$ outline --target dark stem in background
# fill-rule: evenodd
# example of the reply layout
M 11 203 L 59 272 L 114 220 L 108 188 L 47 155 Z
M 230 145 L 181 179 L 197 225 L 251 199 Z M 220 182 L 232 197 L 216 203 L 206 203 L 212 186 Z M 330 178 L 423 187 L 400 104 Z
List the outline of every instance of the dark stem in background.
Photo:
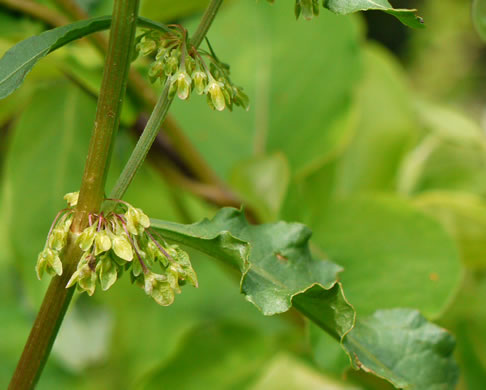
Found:
M 115 0 L 109 45 L 104 70 L 100 95 L 98 101 L 96 117 L 80 192 L 79 200 L 72 223 L 72 233 L 78 233 L 87 225 L 88 213 L 99 211 L 104 195 L 105 181 L 109 163 L 113 138 L 118 128 L 120 111 L 126 88 L 126 83 L 131 56 L 129 48 L 133 47 L 139 0 Z M 74 287 L 67 289 L 65 287 L 75 269 L 81 255 L 81 251 L 74 241 L 75 235 L 71 234 L 66 247 L 62 254 L 63 274 L 52 279 L 9 386 L 9 390 L 25 390 L 34 388 L 46 362 L 60 326 L 74 291 Z

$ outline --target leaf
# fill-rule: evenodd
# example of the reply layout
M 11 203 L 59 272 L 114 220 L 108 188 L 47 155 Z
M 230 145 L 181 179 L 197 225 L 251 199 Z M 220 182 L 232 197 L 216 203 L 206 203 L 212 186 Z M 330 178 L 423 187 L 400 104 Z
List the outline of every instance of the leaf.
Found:
M 26 76 L 39 60 L 51 52 L 67 44 L 72 41 L 83 37 L 92 33 L 106 29 L 110 27 L 111 17 L 106 16 L 81 21 L 46 31 L 38 35 L 26 39 L 20 42 L 7 51 L 4 56 L 0 59 L 0 99 L 3 99 L 16 90 L 21 84 Z M 143 18 L 139 18 L 138 25 L 164 30 L 168 28 L 159 23 Z
M 228 177 L 235 164 L 249 160 L 256 155 L 272 155 L 276 153 L 284 153 L 293 174 L 302 174 L 319 168 L 347 144 L 354 129 L 356 113 L 352 100 L 353 93 L 361 72 L 360 40 L 361 32 L 356 18 L 341 18 L 329 12 L 322 13 L 320 23 L 296 23 L 285 2 L 276 2 L 272 7 L 250 1 L 236 1 L 221 9 L 209 32 L 209 39 L 219 58 L 231 65 L 231 78 L 237 85 L 241 85 L 250 98 L 250 111 L 236 109 L 231 113 L 209 111 L 205 100 L 197 96 L 189 103 L 176 101 L 171 108 L 184 129 L 210 164 L 222 177 Z M 229 35 L 233 36 L 231 40 L 225 39 Z
M 303 362 L 288 354 L 281 353 L 271 360 L 265 369 L 265 371 L 255 384 L 250 390 L 347 390 L 358 390 L 359 388 L 354 386 L 341 383 L 334 379 L 323 375 L 310 365 Z
M 275 337 L 270 338 L 250 327 L 229 322 L 199 325 L 187 335 L 177 353 L 168 363 L 152 371 L 147 377 L 140 389 L 160 389 L 163 382 L 163 388 L 193 390 L 205 389 L 224 390 L 246 390 L 263 369 L 266 362 L 277 345 Z
M 416 10 L 414 9 L 396 9 L 392 7 L 388 0 L 324 0 L 324 7 L 338 14 L 347 14 L 360 11 L 373 10 L 381 10 L 394 16 L 407 26 L 415 28 L 424 28 L 423 19 L 415 14 Z
M 279 153 L 269 156 L 259 157 L 238 163 L 234 168 L 231 175 L 230 182 L 232 188 L 239 192 L 246 204 L 252 205 L 258 212 L 261 221 L 271 221 L 276 220 L 288 187 L 290 174 L 287 160 L 283 154 Z
M 197 224 L 183 225 L 152 219 L 152 227 L 157 229 L 167 239 L 190 246 L 214 257 L 228 261 L 232 264 L 238 266 L 242 274 L 240 286 L 247 299 L 266 315 L 272 315 L 288 311 L 292 305 L 336 338 L 341 339 L 351 328 L 354 321 L 354 311 L 343 296 L 341 287 L 336 279 L 341 267 L 327 261 L 317 261 L 312 258 L 308 245 L 311 232 L 302 224 L 281 222 L 256 226 L 248 224 L 242 212 L 232 208 L 224 208 L 218 212 L 212 220 L 205 219 Z
M 160 231 L 165 238 L 195 248 L 220 259 L 230 257 L 232 264 L 239 264 L 242 272 L 241 290 L 249 301 L 256 305 L 266 316 L 287 311 L 292 305 L 336 339 L 341 339 L 355 366 L 374 373 L 394 383 L 405 384 L 407 388 L 425 390 L 427 385 L 440 381 L 451 387 L 455 380 L 455 364 L 451 355 L 454 344 L 451 336 L 429 323 L 415 311 L 403 310 L 378 311 L 371 317 L 360 322 L 356 329 L 349 333 L 354 321 L 354 311 L 344 298 L 340 286 L 335 279 L 339 267 L 329 262 L 312 260 L 308 248 L 309 230 L 300 224 L 279 223 L 254 226 L 247 223 L 241 211 L 227 208 L 219 211 L 213 219 L 190 225 L 183 225 L 152 219 L 152 227 Z M 413 366 L 418 353 L 422 360 L 419 365 Z M 420 369 L 427 374 L 426 378 L 418 373 Z M 383 335 L 384 339 L 378 340 L 379 335 Z M 398 361 L 401 365 L 393 366 Z M 349 340 L 347 334 L 353 335 Z
M 453 357 L 455 342 L 452 335 L 435 325 L 430 323 L 416 310 L 402 309 L 376 311 L 373 315 L 360 319 L 353 330 L 345 337 L 343 345 L 351 357 L 354 366 L 388 380 L 397 388 L 415 390 L 451 390 L 455 389 L 459 373 Z
M 486 41 L 486 0 L 473 0 L 472 7 L 472 15 L 474 26 L 479 35 L 483 41 Z
M 414 200 L 414 204 L 421 208 L 425 212 L 440 221 L 444 227 L 455 239 L 458 244 L 462 260 L 465 266 L 472 269 L 482 270 L 486 269 L 486 254 L 485 250 L 486 234 L 486 206 L 481 198 L 473 194 L 441 191 L 430 192 L 419 195 Z
M 373 313 L 377 308 L 411 307 L 416 308 L 428 316 L 437 317 L 444 309 L 452 297 L 461 281 L 461 266 L 459 254 L 454 241 L 437 221 L 416 209 L 408 201 L 389 195 L 362 195 L 335 201 L 330 204 L 327 213 L 320 214 L 313 226 L 314 232 L 314 242 L 332 259 L 343 266 L 345 270 L 340 278 L 346 287 L 346 295 L 361 316 Z
M 368 44 L 365 48 L 364 55 L 365 73 L 357 94 L 358 109 L 360 113 L 355 135 L 347 149 L 339 159 L 336 169 L 336 180 L 334 192 L 340 195 L 349 195 L 359 191 L 394 190 L 396 185 L 396 178 L 398 169 L 405 154 L 414 144 L 419 134 L 419 129 L 412 103 L 413 97 L 408 87 L 408 82 L 404 70 L 396 60 L 384 49 L 376 45 Z
M 486 137 L 478 124 L 465 116 L 446 107 L 433 104 L 423 100 L 417 102 L 415 110 L 422 125 L 425 137 L 415 148 L 411 150 L 403 161 L 397 179 L 400 191 L 407 194 L 415 194 L 426 191 L 437 190 L 467 191 L 481 195 L 486 194 L 486 174 L 483 168 L 486 163 Z

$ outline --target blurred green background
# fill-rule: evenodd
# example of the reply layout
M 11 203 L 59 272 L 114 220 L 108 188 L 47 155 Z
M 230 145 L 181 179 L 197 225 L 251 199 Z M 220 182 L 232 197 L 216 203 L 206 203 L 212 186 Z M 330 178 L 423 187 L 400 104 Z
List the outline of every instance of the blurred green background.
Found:
M 312 250 L 345 267 L 341 277 L 346 295 L 359 315 L 394 307 L 417 308 L 429 319 L 450 330 L 457 338 L 456 356 L 462 372 L 458 389 L 484 389 L 486 378 L 486 148 L 485 124 L 486 48 L 472 27 L 470 2 L 453 0 L 397 1 L 395 6 L 418 7 L 427 24 L 424 30 L 409 30 L 389 15 L 373 12 L 345 17 L 322 10 L 319 17 L 310 22 L 294 20 L 292 4 L 284 0 L 271 5 L 264 1 L 235 0 L 226 2 L 208 35 L 218 57 L 231 65 L 232 79 L 250 95 L 251 111 L 212 112 L 198 95 L 189 102 L 175 101 L 171 114 L 219 176 L 238 194 L 261 222 L 283 220 L 304 222 L 314 231 Z M 125 278 L 107 292 L 77 296 L 65 320 L 38 389 L 390 389 L 385 382 L 350 370 L 346 355 L 334 341 L 301 320 L 286 316 L 264 317 L 240 295 L 237 280 L 215 261 L 195 252 L 191 256 L 201 284 L 197 290 L 187 286 L 172 307 L 161 308 Z M 37 281 L 33 266 L 54 215 L 63 205 L 62 195 L 78 190 L 95 113 L 97 88 L 101 79 L 102 58 L 85 39 L 55 52 L 40 62 L 19 90 L 0 103 L 0 388 L 6 388 L 49 281 Z M 125 198 L 155 218 L 191 223 L 216 212 L 216 206 L 167 180 L 158 158 L 152 158 L 138 175 Z M 160 21 L 181 23 L 193 29 L 207 0 L 142 0 L 141 14 Z M 0 55 L 20 40 L 49 28 L 44 22 L 0 2 Z M 143 107 L 129 96 L 114 151 L 108 186 L 112 185 L 132 150 Z M 92 16 L 110 14 L 112 3 L 107 0 L 79 0 L 79 4 Z M 180 170 L 176 154 L 169 144 L 152 152 L 171 157 L 167 163 Z M 37 1 L 62 14 L 54 0 Z M 134 65 L 146 75 L 147 63 L 139 59 Z

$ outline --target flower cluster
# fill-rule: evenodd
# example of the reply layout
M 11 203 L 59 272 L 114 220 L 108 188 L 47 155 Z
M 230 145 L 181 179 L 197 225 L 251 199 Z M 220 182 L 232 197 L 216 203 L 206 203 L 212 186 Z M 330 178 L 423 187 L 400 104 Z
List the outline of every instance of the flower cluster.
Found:
M 132 281 L 141 287 L 160 305 L 169 305 L 174 301 L 175 293 L 180 293 L 180 286 L 188 282 L 197 288 L 197 276 L 191 265 L 188 254 L 176 245 L 169 245 L 157 232 L 150 229 L 150 220 L 143 211 L 121 200 L 110 200 L 113 205 L 113 211 L 89 214 L 89 225 L 81 233 L 71 236 L 83 252 L 76 269 L 66 287 L 77 285 L 78 289 L 92 295 L 99 281 L 102 290 L 108 290 L 124 272 L 129 272 Z M 62 275 L 62 265 L 59 254 L 65 246 L 68 238 L 74 207 L 77 202 L 78 193 L 71 193 L 64 196 L 70 207 L 61 211 L 55 219 L 49 233 L 44 250 L 40 253 L 36 268 L 39 280 L 45 271 L 51 274 Z M 158 266 L 158 272 L 152 271 Z
M 297 19 L 300 17 L 301 13 L 306 20 L 311 20 L 315 16 L 319 16 L 320 7 L 319 0 L 295 0 L 295 6 L 294 11 Z M 274 0 L 266 0 L 271 3 L 274 3 Z
M 240 106 L 246 110 L 249 110 L 249 99 L 240 87 L 234 85 L 230 78 L 229 66 L 218 59 L 208 42 L 209 52 L 192 46 L 187 37 L 187 31 L 178 25 L 168 32 L 150 30 L 137 37 L 136 52 L 140 56 L 156 55 L 149 69 L 149 77 L 152 82 L 159 80 L 163 83 L 170 82 L 169 96 L 177 96 L 184 101 L 190 97 L 191 92 L 195 91 L 199 95 L 206 95 L 208 106 L 221 112 L 226 106 L 231 112 L 233 105 Z

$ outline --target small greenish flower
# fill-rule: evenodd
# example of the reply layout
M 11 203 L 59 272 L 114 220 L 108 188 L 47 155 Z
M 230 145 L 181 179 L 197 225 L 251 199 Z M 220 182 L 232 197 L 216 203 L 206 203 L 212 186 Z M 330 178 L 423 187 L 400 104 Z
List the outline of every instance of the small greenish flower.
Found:
M 234 101 L 235 105 L 239 106 L 246 110 L 247 112 L 249 109 L 249 99 L 247 95 L 243 92 L 241 88 L 235 87 L 233 87 L 234 93 Z
M 195 90 L 198 95 L 202 95 L 203 94 L 206 87 L 208 77 L 207 77 L 206 73 L 200 70 L 196 70 L 192 75 L 192 79 L 194 82 Z
M 157 49 L 157 45 L 155 41 L 152 39 L 145 37 L 137 44 L 137 51 L 143 56 L 149 55 Z
M 62 227 L 56 227 L 51 233 L 49 237 L 48 243 L 49 247 L 57 251 L 61 251 L 64 247 L 66 245 L 68 232 L 61 226 Z
M 96 267 L 96 270 L 98 273 L 99 278 L 101 287 L 103 291 L 107 290 L 116 282 L 118 274 L 117 269 L 117 264 L 113 260 L 109 254 L 104 254 L 100 259 Z
M 90 262 L 93 262 L 94 259 L 92 255 L 86 252 L 85 252 L 78 263 L 77 269 L 73 274 L 67 284 L 65 288 L 69 288 L 77 284 L 79 289 L 88 293 L 91 297 L 94 293 L 96 285 L 96 272 L 92 268 Z
M 144 275 L 144 290 L 146 294 L 151 296 L 158 304 L 163 306 L 167 306 L 173 303 L 175 297 L 174 292 L 167 280 L 167 277 L 163 275 L 152 273 L 154 272 L 149 272 Z
M 150 226 L 150 220 L 146 214 L 144 214 L 142 210 L 129 206 L 127 211 L 125 215 L 127 223 L 127 229 L 130 233 L 135 235 L 142 234 L 144 230 Z
M 79 196 L 79 192 L 72 192 L 64 195 L 64 198 L 67 202 L 70 207 L 76 206 L 78 202 Z
M 112 236 L 112 247 L 115 254 L 120 258 L 124 260 L 129 262 L 133 260 L 134 255 L 133 253 L 133 249 L 126 235 L 124 234 L 120 234 Z
M 164 63 L 161 61 L 156 61 L 151 64 L 151 65 L 149 69 L 148 74 L 149 77 L 152 81 L 153 82 L 162 75 L 163 75 L 164 69 Z
M 50 248 L 46 248 L 39 254 L 36 266 L 36 271 L 38 279 L 40 280 L 45 272 L 46 272 L 52 275 L 56 274 L 58 275 L 62 275 L 63 270 L 61 261 L 59 255 L 57 251 Z
M 189 96 L 191 88 L 192 81 L 190 76 L 189 75 L 186 71 L 178 71 L 173 77 L 173 82 L 177 84 L 177 91 L 178 97 L 182 100 L 186 100 Z
M 220 111 L 224 110 L 225 106 L 225 99 L 222 88 L 224 87 L 224 84 L 213 79 L 211 79 L 208 84 L 205 90 L 205 93 L 209 94 L 212 104 L 216 110 Z
M 96 224 L 94 224 L 84 229 L 82 233 L 78 236 L 77 241 L 78 244 L 81 249 L 86 252 L 90 249 L 93 244 L 95 236 L 96 230 Z
M 101 253 L 109 251 L 111 249 L 112 243 L 110 238 L 108 234 L 105 230 L 99 230 L 101 231 L 95 233 L 94 245 L 95 249 L 95 256 L 97 256 Z

